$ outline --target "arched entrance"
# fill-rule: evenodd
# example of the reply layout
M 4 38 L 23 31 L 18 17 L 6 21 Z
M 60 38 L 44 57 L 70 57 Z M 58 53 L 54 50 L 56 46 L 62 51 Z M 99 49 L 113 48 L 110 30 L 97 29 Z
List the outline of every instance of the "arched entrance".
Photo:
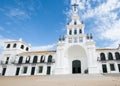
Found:
M 76 60 L 72 61 L 72 72 L 73 74 L 77 73 L 81 73 L 81 61 L 79 60 Z
M 67 66 L 65 67 L 69 69 L 65 71 L 68 71 L 68 73 L 73 74 L 77 74 L 77 73 L 81 74 L 82 73 L 83 74 L 88 67 L 87 62 L 88 62 L 87 59 L 87 55 L 85 50 L 82 46 L 78 45 L 74 45 L 70 46 L 67 50 L 67 59 L 66 64 Z

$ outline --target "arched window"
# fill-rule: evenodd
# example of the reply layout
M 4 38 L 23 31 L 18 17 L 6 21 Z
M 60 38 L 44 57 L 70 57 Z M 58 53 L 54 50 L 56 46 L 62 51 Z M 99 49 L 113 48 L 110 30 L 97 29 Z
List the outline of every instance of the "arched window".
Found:
M 48 58 L 48 63 L 51 62 L 52 62 L 52 55 L 49 55 Z
M 30 56 L 27 56 L 26 59 L 26 63 L 29 63 L 30 61 Z
M 20 56 L 18 63 L 21 64 L 22 64 L 23 58 L 23 56 Z
M 24 49 L 24 45 L 21 45 L 21 49 Z
M 116 60 L 120 60 L 120 56 L 119 52 L 115 52 L 115 54 Z
M 13 48 L 16 48 L 16 42 L 13 46 Z
M 77 25 L 77 23 L 78 22 L 74 21 L 74 25 Z
M 100 53 L 100 55 L 101 61 L 105 61 L 106 60 L 105 55 L 104 53 Z
M 10 44 L 8 44 L 6 48 L 10 48 Z
M 77 30 L 74 30 L 74 34 L 76 35 L 77 34 Z
M 42 55 L 40 61 L 42 63 L 44 63 L 45 59 L 45 57 L 46 56 Z
M 79 31 L 80 35 L 82 32 L 81 28 Z
M 26 51 L 29 51 L 29 49 L 30 48 L 26 47 Z
M 111 52 L 109 52 L 108 55 L 108 60 L 113 60 L 113 56 Z
M 72 30 L 69 30 L 69 35 L 72 35 Z
M 34 56 L 33 61 L 33 63 L 37 63 L 37 61 L 38 57 L 36 56 Z

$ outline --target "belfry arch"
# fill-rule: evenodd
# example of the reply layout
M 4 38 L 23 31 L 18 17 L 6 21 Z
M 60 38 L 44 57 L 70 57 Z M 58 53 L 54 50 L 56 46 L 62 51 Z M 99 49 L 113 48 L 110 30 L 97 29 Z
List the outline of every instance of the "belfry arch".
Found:
M 74 45 L 70 46 L 67 50 L 67 54 L 68 64 L 69 73 L 73 74 L 80 73 L 80 74 L 83 73 L 81 74 L 85 73 L 85 72 L 88 68 L 87 62 L 88 63 L 87 59 L 87 55 L 85 50 L 82 46 L 78 45 Z

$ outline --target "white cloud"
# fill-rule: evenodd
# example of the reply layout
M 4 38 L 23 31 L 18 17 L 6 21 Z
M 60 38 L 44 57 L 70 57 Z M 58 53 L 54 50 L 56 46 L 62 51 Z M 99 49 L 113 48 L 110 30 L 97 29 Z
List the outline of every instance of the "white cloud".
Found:
M 4 37 L 0 35 L 0 47 L 1 49 L 4 45 L 4 42 L 7 41 L 9 41 L 13 39 L 9 39 Z
M 10 11 L 6 13 L 7 16 L 11 18 L 14 18 L 19 20 L 30 19 L 30 16 L 24 11 L 20 9 L 16 8 L 13 8 L 9 10 Z
M 31 19 L 33 15 L 34 16 L 37 15 L 38 11 L 38 9 L 39 11 L 42 6 L 42 4 L 40 0 L 25 0 L 27 1 L 21 0 L 11 0 L 10 2 L 15 4 L 15 6 L 8 4 L 10 3 L 4 3 L 6 4 L 1 7 L 0 8 L 0 13 L 1 15 L 5 15 L 6 16 L 10 18 L 8 19 L 10 19 L 14 22 L 16 23 L 19 22 L 25 21 Z
M 119 39 L 118 41 L 113 41 L 113 43 L 109 45 L 108 46 L 108 47 L 117 48 L 118 48 L 118 47 L 120 43 Z
M 4 37 L 0 35 L 0 55 L 4 46 L 4 42 L 7 41 L 9 41 L 13 39 L 9 39 Z
M 101 36 L 104 38 L 115 41 L 120 40 L 120 20 L 117 20 L 117 21 L 113 23 L 109 29 L 105 29 L 105 31 L 101 33 Z
M 116 10 L 114 9 L 120 8 L 120 2 L 117 0 L 107 0 L 107 2 L 105 3 L 100 4 L 99 6 L 94 9 L 90 8 L 91 9 L 88 9 L 86 13 L 85 12 L 83 17 L 86 18 L 97 16 L 98 17 L 104 17 L 105 15 L 110 16 L 110 15 L 112 12 L 110 11 Z M 90 3 L 89 2 L 89 4 L 90 4 Z
M 51 44 L 51 45 L 39 46 L 33 46 L 31 50 L 32 51 L 38 51 L 47 50 L 51 50 L 55 48 L 56 44 Z

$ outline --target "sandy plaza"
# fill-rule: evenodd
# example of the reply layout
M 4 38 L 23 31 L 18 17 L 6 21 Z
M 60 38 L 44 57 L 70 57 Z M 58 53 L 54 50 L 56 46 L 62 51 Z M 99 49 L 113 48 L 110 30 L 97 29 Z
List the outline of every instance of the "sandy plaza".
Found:
M 17 77 L 19 76 L 11 77 L 0 77 L 0 86 L 120 86 L 120 76 L 118 75 L 112 75 L 114 76 L 108 75 L 102 75 L 104 76 L 100 75 L 64 75 L 66 76 L 62 75 L 61 76 L 59 75 L 57 76 L 25 76 L 19 77 L 21 76 Z

